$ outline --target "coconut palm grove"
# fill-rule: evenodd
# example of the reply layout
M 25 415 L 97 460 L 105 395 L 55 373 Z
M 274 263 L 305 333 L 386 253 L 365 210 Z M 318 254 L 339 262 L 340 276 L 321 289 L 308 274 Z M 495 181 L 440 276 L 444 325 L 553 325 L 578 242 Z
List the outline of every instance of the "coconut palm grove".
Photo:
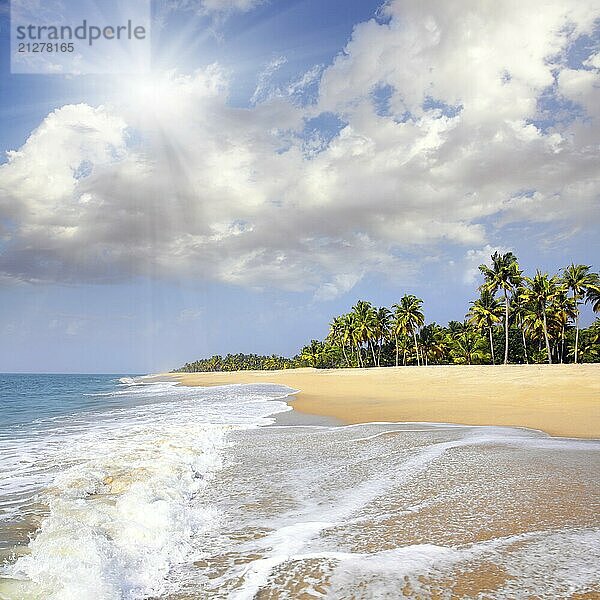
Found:
M 597 362 L 600 358 L 600 317 L 587 328 L 580 328 L 580 312 L 584 304 L 590 304 L 594 313 L 600 312 L 600 277 L 589 265 L 571 264 L 554 275 L 538 271 L 530 277 L 523 273 L 514 254 L 496 252 L 491 257 L 491 264 L 478 266 L 483 280 L 478 289 L 479 297 L 470 303 L 463 321 L 451 321 L 445 326 L 427 322 L 422 299 L 407 293 L 390 307 L 375 307 L 369 301 L 359 300 L 348 313 L 333 317 L 325 340 L 312 340 L 293 358 L 239 354 L 217 355 L 186 364 L 176 372 L 222 371 L 263 369 L 267 370 L 303 367 L 330 368 L 359 368 L 392 366 L 454 364 L 563 363 Z

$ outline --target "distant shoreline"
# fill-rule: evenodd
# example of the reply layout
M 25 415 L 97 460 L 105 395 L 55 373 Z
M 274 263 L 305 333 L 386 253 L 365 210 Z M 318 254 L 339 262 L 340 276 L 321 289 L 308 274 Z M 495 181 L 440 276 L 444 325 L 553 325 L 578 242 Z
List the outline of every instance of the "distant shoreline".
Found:
M 271 383 L 284 385 L 301 391 L 289 398 L 290 405 L 298 412 L 335 419 L 347 424 L 381 421 L 448 423 L 471 425 L 489 425 L 519 427 L 541 430 L 552 436 L 600 439 L 600 364 L 557 364 L 551 365 L 462 366 L 452 365 L 421 367 L 389 367 L 362 369 L 318 369 L 306 368 L 275 371 L 243 371 L 164 374 L 189 386 L 210 386 L 243 383 Z

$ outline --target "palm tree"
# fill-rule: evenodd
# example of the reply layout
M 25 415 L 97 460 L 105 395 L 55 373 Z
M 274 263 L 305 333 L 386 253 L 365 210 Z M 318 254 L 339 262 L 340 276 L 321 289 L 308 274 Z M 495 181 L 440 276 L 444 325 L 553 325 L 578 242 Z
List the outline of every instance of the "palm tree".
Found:
M 451 337 L 458 335 L 468 330 L 470 325 L 465 321 L 462 322 L 454 320 L 448 322 L 447 330 Z
M 387 340 L 390 333 L 391 319 L 391 311 L 385 307 L 380 307 L 375 312 L 376 321 L 375 336 L 378 350 L 377 355 L 377 366 L 380 366 L 382 349 L 383 343 Z
M 468 314 L 469 318 L 469 322 L 481 332 L 487 331 L 489 336 L 489 340 L 492 364 L 495 364 L 495 360 L 492 330 L 494 326 L 502 320 L 503 303 L 499 300 L 488 290 L 485 289 L 481 291 L 481 297 L 471 303 L 471 307 Z
M 357 338 L 354 315 L 350 312 L 342 316 L 343 323 L 342 338 L 343 345 L 349 345 L 351 350 L 351 356 L 353 356 L 354 349 L 357 349 L 357 354 L 356 365 L 361 367 L 361 362 L 360 353 L 358 347 L 360 343 Z
M 311 367 L 315 368 L 319 366 L 321 359 L 323 348 L 323 344 L 317 340 L 312 339 L 310 344 L 301 349 L 301 360 L 307 362 Z
M 434 323 L 430 323 L 422 328 L 419 335 L 419 343 L 421 350 L 421 356 L 426 366 L 428 365 L 430 360 L 437 361 L 443 358 L 446 350 L 444 335 L 442 329 Z
M 343 316 L 339 316 L 334 318 L 330 326 L 330 332 L 329 330 L 328 338 L 332 343 L 341 347 L 345 362 L 346 362 L 346 366 L 350 366 L 349 360 L 346 351 L 346 347 L 347 341 L 345 329 L 345 321 Z
M 586 293 L 586 303 L 589 302 L 592 306 L 592 310 L 597 313 L 600 312 L 600 278 L 597 273 L 595 275 L 593 286 L 589 286 Z
M 556 294 L 551 304 L 549 313 L 550 317 L 550 321 L 556 330 L 556 336 L 557 340 L 556 345 L 557 351 L 556 353 L 562 363 L 564 362 L 565 352 L 565 340 L 566 332 L 569 322 L 577 319 L 576 299 L 568 297 L 568 289 L 562 285 L 560 289 Z M 576 334 L 576 341 L 575 348 L 578 344 L 578 337 Z
M 545 341 L 548 362 L 552 365 L 552 359 L 548 331 L 548 311 L 554 298 L 560 291 L 558 280 L 556 276 L 549 277 L 548 273 L 542 273 L 538 270 L 533 278 L 526 277 L 525 279 L 529 286 L 526 292 L 536 316 L 541 317 L 542 328 Z
M 567 287 L 572 293 L 572 297 L 575 304 L 575 321 L 576 331 L 574 353 L 574 363 L 578 362 L 579 324 L 579 302 L 581 298 L 584 298 L 589 290 L 597 287 L 597 282 L 598 276 L 594 273 L 590 272 L 591 266 L 572 263 L 563 270 L 563 275 L 562 280 Z
M 588 329 L 582 331 L 582 338 L 580 346 L 580 354 L 583 360 L 588 359 L 589 362 L 598 362 L 600 358 L 600 320 L 597 319 Z M 571 351 L 573 354 L 574 348 Z
M 492 261 L 492 266 L 491 268 L 484 264 L 480 265 L 479 269 L 484 276 L 485 280 L 484 284 L 480 288 L 482 291 L 487 289 L 493 296 L 501 289 L 504 297 L 505 318 L 504 320 L 505 336 L 505 345 L 504 364 L 508 364 L 509 334 L 509 320 L 510 302 L 509 293 L 512 295 L 522 279 L 516 256 L 511 252 L 503 254 L 495 252 L 491 257 Z
M 394 311 L 392 315 L 391 327 L 390 330 L 394 337 L 395 347 L 395 367 L 399 366 L 399 352 L 400 348 L 399 341 L 408 335 L 404 313 L 400 312 L 397 304 L 393 305 Z M 403 364 L 405 364 L 406 350 L 405 346 L 403 356 Z
M 406 366 L 407 362 L 407 357 L 409 354 L 412 345 L 412 341 L 409 335 L 403 334 L 397 339 L 398 345 L 398 350 L 402 352 L 403 359 L 402 362 L 403 366 Z
M 400 300 L 400 304 L 394 304 L 392 308 L 394 309 L 396 319 L 404 324 L 406 333 L 413 336 L 415 351 L 418 365 L 420 366 L 420 361 L 417 338 L 417 330 L 424 325 L 424 314 L 421 307 L 422 307 L 423 300 L 413 295 L 404 295 Z
M 474 364 L 479 364 L 489 359 L 489 355 L 485 352 L 485 338 L 480 334 L 469 327 L 469 323 L 466 321 L 459 327 L 455 326 L 449 329 L 450 333 L 448 334 L 450 350 L 450 355 L 454 363 L 471 365 Z
M 523 348 L 525 363 L 529 364 L 526 334 L 526 316 L 528 313 L 528 298 L 525 287 L 519 285 L 514 292 L 512 300 L 512 311 L 515 319 L 520 330 Z
M 377 325 L 376 324 L 377 319 L 376 312 L 370 302 L 364 301 L 358 301 L 352 309 L 354 317 L 356 338 L 358 342 L 359 352 L 361 343 L 367 343 L 367 348 L 371 350 L 374 366 L 376 363 L 376 359 L 372 341 L 375 338 Z

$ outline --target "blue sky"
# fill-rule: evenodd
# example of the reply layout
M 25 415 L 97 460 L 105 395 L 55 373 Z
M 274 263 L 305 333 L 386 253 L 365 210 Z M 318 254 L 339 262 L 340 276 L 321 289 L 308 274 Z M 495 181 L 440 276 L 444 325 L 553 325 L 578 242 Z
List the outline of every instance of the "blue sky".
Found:
M 309 338 L 325 336 L 330 317 L 348 309 L 360 297 L 388 307 L 407 291 L 423 297 L 428 321 L 461 320 L 478 284 L 476 268 L 495 249 L 515 251 L 524 269 L 556 271 L 572 261 L 598 265 L 600 13 L 596 2 L 548 2 L 541 16 L 536 8 L 509 1 L 503 11 L 466 1 L 460 13 L 438 3 L 343 1 L 167 0 L 153 5 L 153 73 L 144 76 L 78 75 L 10 75 L 8 4 L 0 4 L 0 150 L 20 152 L 0 158 L 0 371 L 147 372 L 168 369 L 204 355 L 231 351 L 294 354 Z

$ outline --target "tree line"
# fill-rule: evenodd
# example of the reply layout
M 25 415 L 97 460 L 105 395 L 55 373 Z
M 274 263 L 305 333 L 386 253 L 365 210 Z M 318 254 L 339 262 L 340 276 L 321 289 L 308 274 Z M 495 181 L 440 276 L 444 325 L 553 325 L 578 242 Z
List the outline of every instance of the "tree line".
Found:
M 426 322 L 422 299 L 410 294 L 403 295 L 391 308 L 374 306 L 369 302 L 360 299 L 348 313 L 334 317 L 324 340 L 312 340 L 292 359 L 275 356 L 266 357 L 239 354 L 213 357 L 185 365 L 179 371 L 202 371 L 293 368 L 303 366 L 322 368 L 340 368 L 404 365 L 530 363 L 597 362 L 600 358 L 600 320 L 596 319 L 590 327 L 581 330 L 579 322 L 582 305 L 588 302 L 595 313 L 600 312 L 600 277 L 588 265 L 571 264 L 553 276 L 538 270 L 532 277 L 524 275 L 514 253 L 496 253 L 491 256 L 491 265 L 480 264 L 482 282 L 478 289 L 479 297 L 472 301 L 463 321 L 451 321 L 445 326 Z
M 227 371 L 250 370 L 276 370 L 292 368 L 300 366 L 297 357 L 291 359 L 275 355 L 267 356 L 237 353 L 238 354 L 227 354 L 226 356 L 214 355 L 208 358 L 199 360 L 186 364 L 173 372 L 212 372 Z

